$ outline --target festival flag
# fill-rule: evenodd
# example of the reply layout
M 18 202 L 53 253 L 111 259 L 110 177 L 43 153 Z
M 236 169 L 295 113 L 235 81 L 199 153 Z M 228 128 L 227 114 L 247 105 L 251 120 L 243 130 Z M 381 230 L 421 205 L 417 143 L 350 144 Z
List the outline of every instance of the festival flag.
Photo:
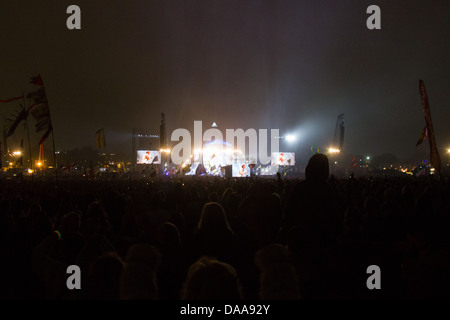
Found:
M 428 140 L 428 131 L 426 125 L 421 132 L 418 140 L 416 144 L 416 147 L 421 144 L 424 140 Z
M 15 131 L 17 127 L 20 123 L 21 121 L 26 119 L 28 114 L 28 112 L 24 109 L 22 109 L 20 113 L 19 113 L 14 121 L 6 133 L 6 138 L 10 137 Z
M 95 135 L 96 135 L 96 144 L 98 149 L 101 149 L 106 147 L 104 131 L 104 129 L 102 128 L 98 130 Z
M 48 128 L 47 130 L 41 138 L 39 142 L 39 145 L 42 145 L 44 141 L 48 138 L 49 135 L 52 131 L 52 127 Z
M 428 135 L 429 139 L 430 151 L 430 162 L 438 172 L 440 172 L 441 162 L 440 158 L 436 144 L 434 132 L 432 123 L 431 114 L 425 87 L 423 80 L 419 80 L 419 85 L 421 96 L 422 104 L 426 125 Z
M 46 131 L 40 140 L 38 145 L 41 145 L 47 138 L 52 130 L 53 130 L 47 98 L 43 82 L 41 77 L 42 76 L 38 75 L 31 78 L 30 83 L 35 86 L 35 90 L 29 93 L 27 97 L 31 99 L 32 103 L 28 108 L 28 110 L 36 121 L 35 127 L 37 132 Z

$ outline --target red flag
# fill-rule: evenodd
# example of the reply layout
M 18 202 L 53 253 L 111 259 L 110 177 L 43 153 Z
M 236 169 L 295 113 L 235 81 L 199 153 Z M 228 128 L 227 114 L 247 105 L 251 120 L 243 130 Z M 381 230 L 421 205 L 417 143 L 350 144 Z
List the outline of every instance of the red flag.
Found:
M 440 158 L 436 144 L 434 132 L 432 122 L 431 116 L 430 109 L 428 102 L 425 85 L 423 80 L 420 80 L 419 83 L 420 90 L 423 110 L 428 134 L 429 138 L 430 152 L 430 160 L 435 169 L 439 172 L 441 167 L 441 162 Z

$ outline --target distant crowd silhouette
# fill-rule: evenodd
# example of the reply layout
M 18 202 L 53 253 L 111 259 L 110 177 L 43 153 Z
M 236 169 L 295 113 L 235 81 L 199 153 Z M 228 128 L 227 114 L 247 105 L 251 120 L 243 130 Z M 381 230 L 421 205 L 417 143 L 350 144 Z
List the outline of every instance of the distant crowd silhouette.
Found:
M 56 189 L 54 180 L 19 181 L 4 179 L 0 185 L 0 244 L 1 248 L 0 299 L 111 300 L 286 300 L 309 299 L 429 299 L 450 298 L 450 183 L 444 177 L 352 177 L 338 180 L 329 174 L 328 159 L 325 155 L 317 154 L 311 157 L 305 170 L 305 179 L 260 178 L 170 177 L 135 180 L 59 180 Z M 81 270 L 81 290 L 69 290 L 66 285 L 68 265 L 78 265 Z M 367 269 L 372 264 L 381 268 L 381 290 L 369 290 L 366 283 L 369 276 Z

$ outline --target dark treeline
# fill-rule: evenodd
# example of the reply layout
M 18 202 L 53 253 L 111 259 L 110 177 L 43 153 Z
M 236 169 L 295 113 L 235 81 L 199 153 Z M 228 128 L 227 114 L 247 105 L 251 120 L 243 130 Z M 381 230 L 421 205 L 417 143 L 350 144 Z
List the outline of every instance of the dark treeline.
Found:
M 450 298 L 450 185 L 447 180 L 431 176 L 419 178 L 410 176 L 391 178 L 386 177 L 337 179 L 329 176 L 328 159 L 314 156 L 309 160 L 304 179 L 261 178 L 229 179 L 209 177 L 171 177 L 133 180 L 60 180 L 56 189 L 54 180 L 17 181 L 4 179 L 0 186 L 1 242 L 0 299 L 122 299 L 191 300 L 218 299 L 226 300 L 301 299 L 387 299 Z M 66 286 L 68 265 L 77 265 L 81 268 L 82 290 L 69 290 Z M 366 283 L 370 264 L 381 268 L 381 290 L 368 290 Z

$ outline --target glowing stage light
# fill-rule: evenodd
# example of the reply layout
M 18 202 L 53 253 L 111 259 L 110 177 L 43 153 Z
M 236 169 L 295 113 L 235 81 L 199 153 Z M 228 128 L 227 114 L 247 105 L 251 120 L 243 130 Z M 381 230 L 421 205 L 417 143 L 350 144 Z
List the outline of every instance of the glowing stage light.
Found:
M 12 155 L 19 156 L 23 153 L 20 151 L 16 151 L 12 153 L 14 154 Z
M 292 142 L 296 141 L 296 137 L 295 135 L 287 134 L 285 138 L 287 142 Z
M 331 154 L 335 154 L 340 153 L 340 150 L 336 148 L 331 147 L 331 148 L 328 149 L 328 152 Z

